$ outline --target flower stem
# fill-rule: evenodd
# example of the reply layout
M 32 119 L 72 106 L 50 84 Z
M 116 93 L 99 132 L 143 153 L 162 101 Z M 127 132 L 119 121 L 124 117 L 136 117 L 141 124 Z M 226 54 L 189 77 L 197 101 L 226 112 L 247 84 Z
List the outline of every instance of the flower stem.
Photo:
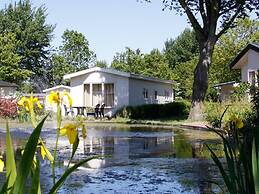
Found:
M 61 119 L 61 109 L 60 104 L 57 104 L 57 131 L 56 142 L 54 152 L 54 160 L 52 164 L 52 172 L 53 184 L 55 184 L 55 166 L 57 151 L 59 138 L 60 134 L 61 122 L 62 117 Z

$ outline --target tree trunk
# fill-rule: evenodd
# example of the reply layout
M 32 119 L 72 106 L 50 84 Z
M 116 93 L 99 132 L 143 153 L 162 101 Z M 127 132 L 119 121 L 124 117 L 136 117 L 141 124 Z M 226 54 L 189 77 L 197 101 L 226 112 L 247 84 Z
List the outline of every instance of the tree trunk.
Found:
M 192 104 L 191 109 L 189 115 L 189 119 L 193 121 L 198 121 L 203 119 L 202 109 L 203 107 L 203 101 L 205 100 L 205 96 L 208 88 L 208 81 L 209 69 L 211 64 L 211 60 L 214 47 L 216 40 L 207 38 L 209 39 L 205 41 L 200 42 L 200 54 L 198 63 L 195 69 L 194 76 L 193 88 L 192 97 Z

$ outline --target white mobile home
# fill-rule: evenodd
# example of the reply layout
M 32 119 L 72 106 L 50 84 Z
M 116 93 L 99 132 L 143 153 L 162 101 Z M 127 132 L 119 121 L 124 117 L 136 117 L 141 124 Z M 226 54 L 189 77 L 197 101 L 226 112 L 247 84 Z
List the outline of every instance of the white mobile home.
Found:
M 0 80 L 0 97 L 13 97 L 17 89 L 18 85 L 14 84 L 15 83 L 11 83 L 4 81 Z
M 44 99 L 45 103 L 44 101 L 45 109 L 48 110 L 54 110 L 52 111 L 56 112 L 56 107 L 52 107 L 49 103 L 47 99 L 48 99 L 50 92 L 65 91 L 69 93 L 70 93 L 70 88 L 69 86 L 59 85 L 51 88 L 48 88 L 44 90 L 43 91 L 44 95 L 45 93 L 45 101 Z M 65 115 L 65 111 L 64 109 L 63 111 L 64 107 L 62 107 L 62 114 Z
M 240 69 L 241 71 L 241 81 L 249 84 L 252 85 L 256 84 L 257 80 L 257 73 L 259 70 L 259 44 L 257 43 L 250 43 L 236 56 L 230 64 L 230 68 L 233 69 Z M 235 87 L 239 85 L 239 84 L 233 81 L 231 82 L 221 83 L 214 86 L 218 91 L 220 96 L 221 101 L 222 100 L 227 100 L 234 91 Z
M 72 97 L 73 101 L 73 106 L 79 106 L 94 107 L 98 104 L 105 104 L 105 112 L 109 115 L 115 114 L 115 111 L 124 106 L 132 105 L 133 106 L 145 104 L 159 104 L 168 103 L 173 101 L 172 80 L 164 80 L 156 78 L 143 76 L 125 72 L 119 71 L 113 69 L 105 68 L 94 67 L 89 69 L 65 75 L 64 79 L 70 79 L 70 93 Z

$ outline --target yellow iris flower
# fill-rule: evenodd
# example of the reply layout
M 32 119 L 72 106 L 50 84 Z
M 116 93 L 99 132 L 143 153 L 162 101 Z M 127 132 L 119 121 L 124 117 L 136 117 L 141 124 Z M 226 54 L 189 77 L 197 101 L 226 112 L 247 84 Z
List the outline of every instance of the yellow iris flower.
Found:
M 2 159 L 0 157 L 0 172 L 3 172 L 4 168 L 4 163 Z
M 52 155 L 43 143 L 41 143 L 40 147 L 42 159 L 44 160 L 45 159 L 45 155 L 52 164 L 54 161 L 54 159 Z
M 71 107 L 72 105 L 72 99 L 69 93 L 65 91 L 61 92 L 57 91 L 58 92 L 51 91 L 48 97 L 48 102 L 51 104 L 58 104 L 58 105 L 62 103 L 64 103 L 65 99 L 69 100 L 68 101 L 69 106 Z
M 66 124 L 62 129 L 61 127 L 60 134 L 64 136 L 65 135 L 67 135 L 68 139 L 70 143 L 70 144 L 74 144 L 75 141 L 78 135 L 77 128 L 77 126 L 71 123 L 68 124 Z
M 244 124 L 241 119 L 238 118 L 234 115 L 233 114 L 230 118 L 230 122 L 233 122 L 235 126 L 239 129 L 243 128 Z
M 18 105 L 25 108 L 27 112 L 28 111 L 29 112 L 33 110 L 35 105 L 37 105 L 39 109 L 42 109 L 42 105 L 40 103 L 39 99 L 35 97 L 35 99 L 32 95 L 28 98 L 27 97 L 23 97 L 18 101 Z

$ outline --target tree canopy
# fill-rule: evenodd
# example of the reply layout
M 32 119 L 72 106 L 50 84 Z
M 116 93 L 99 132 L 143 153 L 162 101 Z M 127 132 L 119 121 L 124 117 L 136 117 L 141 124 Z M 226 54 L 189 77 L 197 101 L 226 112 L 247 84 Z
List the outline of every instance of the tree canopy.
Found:
M 229 28 L 235 27 L 236 19 L 240 17 L 244 17 L 249 15 L 253 10 L 259 10 L 259 0 L 212 0 L 208 1 L 204 0 L 164 0 L 163 3 L 166 8 L 177 10 L 176 11 L 181 14 L 185 13 L 195 32 L 199 46 L 199 59 L 197 63 L 196 67 L 194 71 L 194 77 L 192 97 L 192 105 L 189 116 L 189 119 L 194 120 L 199 120 L 203 118 L 202 110 L 203 102 L 205 99 L 209 83 L 208 84 L 210 68 L 212 61 L 212 56 L 216 42 Z
M 9 32 L 10 33 L 4 33 L 0 34 L 0 76 L 1 80 L 3 80 L 11 82 L 19 83 L 23 80 L 26 80 L 32 73 L 31 71 L 24 69 L 20 68 L 19 65 L 21 58 L 16 52 L 16 46 L 18 43 L 16 39 L 14 34 Z
M 93 63 L 96 59 L 96 56 L 93 51 L 90 50 L 88 41 L 82 33 L 72 30 L 65 30 L 62 36 L 62 44 L 60 47 L 60 51 L 61 55 L 65 58 L 67 63 L 71 64 L 75 69 L 76 70 L 80 70 L 89 68 Z
M 173 69 L 177 64 L 189 61 L 190 60 L 195 56 L 198 54 L 199 50 L 198 43 L 196 39 L 195 32 L 192 30 L 187 28 L 175 39 L 170 39 L 165 42 L 165 47 L 164 51 L 165 55 L 169 62 L 171 68 Z
M 171 70 L 169 66 L 168 60 L 166 58 L 164 54 L 157 49 L 153 49 L 151 52 L 146 54 L 142 53 L 139 49 L 135 50 L 135 51 L 127 47 L 126 46 L 126 51 L 125 51 L 121 53 L 116 53 L 116 54 L 111 64 L 111 67 L 119 70 L 149 76 L 151 76 L 163 79 L 171 79 Z
M 52 37 L 52 33 L 54 29 L 53 25 L 46 24 L 46 9 L 42 6 L 38 8 L 33 8 L 29 0 L 24 1 L 19 1 L 18 3 L 12 4 L 12 3 L 4 9 L 0 11 L 0 34 L 8 32 L 12 32 L 14 35 L 17 42 L 15 48 L 15 52 L 21 57 L 19 63 L 19 68 L 28 70 L 34 73 L 34 75 L 41 75 L 44 68 L 42 65 L 42 61 L 48 58 L 50 50 L 50 42 Z

